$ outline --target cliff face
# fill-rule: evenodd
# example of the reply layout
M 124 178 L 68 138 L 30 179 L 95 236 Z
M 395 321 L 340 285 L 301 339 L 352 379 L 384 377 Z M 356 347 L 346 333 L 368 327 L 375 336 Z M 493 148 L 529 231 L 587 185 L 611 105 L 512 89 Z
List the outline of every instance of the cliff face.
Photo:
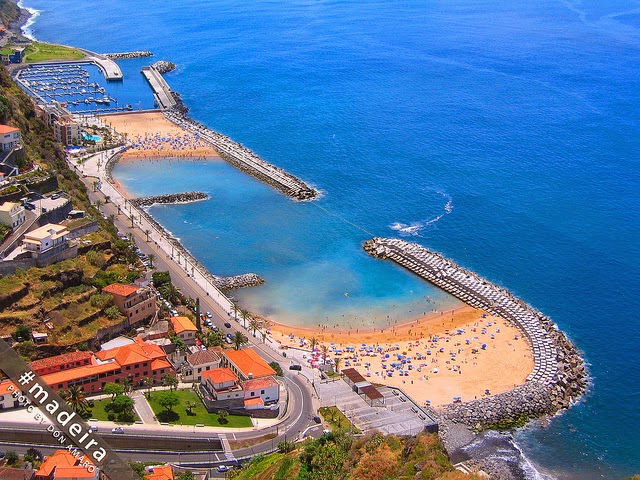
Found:
M 8 29 L 10 25 L 18 19 L 20 15 L 20 9 L 14 1 L 10 0 L 0 0 L 0 22 Z

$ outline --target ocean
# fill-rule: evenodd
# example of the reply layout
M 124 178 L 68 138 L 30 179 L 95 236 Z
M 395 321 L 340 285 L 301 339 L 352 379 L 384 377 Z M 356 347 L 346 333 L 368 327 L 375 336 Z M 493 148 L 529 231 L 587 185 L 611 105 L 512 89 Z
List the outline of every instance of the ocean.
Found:
M 180 93 L 193 118 L 251 148 L 262 157 L 309 182 L 323 192 L 316 202 L 297 203 L 223 163 L 162 161 L 119 165 L 113 174 L 137 195 L 197 189 L 210 193 L 211 201 L 186 205 L 153 207 L 150 212 L 213 272 L 226 275 L 253 271 L 268 280 L 263 287 L 233 293 L 249 309 L 295 324 L 329 323 L 349 328 L 382 326 L 433 310 L 452 308 L 456 301 L 391 264 L 366 256 L 360 244 L 372 236 L 401 236 L 438 251 L 508 289 L 549 316 L 571 337 L 588 361 L 593 384 L 581 402 L 543 427 L 534 425 L 514 433 L 515 442 L 533 465 L 529 478 L 614 479 L 640 472 L 640 411 L 640 361 L 636 350 L 640 321 L 632 307 L 640 288 L 640 74 L 640 16 L 635 0 L 518 2 L 474 0 L 428 1 L 267 0 L 259 2 L 200 0 L 140 2 L 111 1 L 25 0 L 25 6 L 40 11 L 28 30 L 38 39 L 84 47 L 99 52 L 148 50 L 179 65 L 166 79 Z M 149 102 L 150 92 L 138 70 L 151 59 L 120 61 L 125 77 L 118 101 L 133 104 Z

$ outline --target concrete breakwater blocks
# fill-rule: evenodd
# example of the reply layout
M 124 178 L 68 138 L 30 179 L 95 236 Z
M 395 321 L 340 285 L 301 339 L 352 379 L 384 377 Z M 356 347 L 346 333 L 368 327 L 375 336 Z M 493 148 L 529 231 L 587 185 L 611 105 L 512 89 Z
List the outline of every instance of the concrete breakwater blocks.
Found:
M 195 192 L 185 192 L 155 196 L 141 197 L 129 200 L 131 203 L 140 207 L 145 207 L 157 204 L 180 204 L 206 200 L 210 198 L 208 194 L 201 192 L 193 191 Z
M 196 133 L 204 140 L 210 143 L 223 159 L 249 174 L 261 180 L 296 200 L 312 200 L 318 196 L 318 191 L 309 186 L 303 181 L 283 170 L 265 161 L 249 149 L 225 136 L 208 128 L 202 124 L 191 119 L 175 109 L 165 109 L 163 112 L 168 120 L 192 132 Z
M 463 268 L 452 261 L 417 244 L 398 239 L 390 239 L 377 237 L 364 243 L 364 250 L 376 258 L 390 259 L 470 305 L 506 320 L 518 328 L 530 344 L 534 360 L 534 368 L 524 384 L 509 391 L 477 400 L 446 406 L 441 415 L 445 421 L 464 424 L 478 430 L 500 425 L 516 424 L 530 418 L 554 414 L 562 409 L 567 408 L 585 391 L 587 384 L 587 374 L 583 361 L 575 347 L 548 317 L 514 296 L 510 292 Z

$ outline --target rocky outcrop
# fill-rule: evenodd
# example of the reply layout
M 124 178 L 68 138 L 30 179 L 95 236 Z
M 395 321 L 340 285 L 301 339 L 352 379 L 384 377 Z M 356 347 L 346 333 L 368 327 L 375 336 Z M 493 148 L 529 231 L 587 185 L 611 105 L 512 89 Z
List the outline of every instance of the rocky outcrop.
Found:
M 108 58 L 112 60 L 127 59 L 137 58 L 141 58 L 153 56 L 153 53 L 149 51 L 130 51 L 132 52 L 109 53 L 104 55 Z
M 549 318 L 501 287 L 497 286 L 436 253 L 432 252 L 417 244 L 397 239 L 375 238 L 365 243 L 364 249 L 376 258 L 391 259 L 470 305 L 501 317 L 520 329 L 531 346 L 535 367 L 524 384 L 502 394 L 490 395 L 478 400 L 448 405 L 441 414 L 445 421 L 465 424 L 475 429 L 502 428 L 524 424 L 530 419 L 557 412 L 569 407 L 587 388 L 587 373 L 582 359 L 572 343 Z
M 174 70 L 175 70 L 176 66 L 174 63 L 165 60 L 161 60 L 156 62 L 151 66 L 154 68 L 161 74 L 165 74 Z
M 156 204 L 182 204 L 205 200 L 209 199 L 210 196 L 202 192 L 192 191 L 194 192 L 185 192 L 172 194 L 168 194 L 156 196 L 141 197 L 129 200 L 134 205 L 140 207 L 147 207 Z

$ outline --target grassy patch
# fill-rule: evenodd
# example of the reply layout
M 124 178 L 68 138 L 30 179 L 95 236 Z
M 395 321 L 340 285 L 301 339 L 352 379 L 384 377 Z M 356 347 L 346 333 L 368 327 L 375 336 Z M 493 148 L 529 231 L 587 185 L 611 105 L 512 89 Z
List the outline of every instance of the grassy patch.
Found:
M 64 46 L 40 42 L 34 42 L 25 49 L 24 61 L 28 63 L 45 61 L 50 60 L 78 60 L 84 58 L 86 55 L 77 49 Z
M 323 419 L 329 423 L 333 429 L 351 429 L 356 433 L 361 432 L 351 424 L 351 423 L 337 407 L 333 406 L 331 407 L 323 407 L 318 410 L 321 416 L 322 414 Z
M 107 417 L 108 413 L 104 408 L 111 403 L 111 399 L 102 399 L 100 400 L 93 400 L 94 404 L 94 408 L 90 408 L 90 412 L 89 418 L 93 418 L 102 421 L 108 421 Z M 134 411 L 134 415 L 135 419 L 134 421 L 139 421 L 140 419 Z
M 157 403 L 158 392 L 152 392 L 149 402 L 159 421 L 173 424 L 190 425 L 202 424 L 206 426 L 210 426 L 234 428 L 242 428 L 251 427 L 252 423 L 250 418 L 245 416 L 232 415 L 228 415 L 226 419 L 227 423 L 219 423 L 217 413 L 208 413 L 197 394 L 188 388 L 184 390 L 178 390 L 174 393 L 178 394 L 179 402 L 178 406 L 173 409 L 173 412 L 168 412 L 161 406 Z M 190 416 L 187 408 L 187 402 L 189 401 L 196 404 Z

